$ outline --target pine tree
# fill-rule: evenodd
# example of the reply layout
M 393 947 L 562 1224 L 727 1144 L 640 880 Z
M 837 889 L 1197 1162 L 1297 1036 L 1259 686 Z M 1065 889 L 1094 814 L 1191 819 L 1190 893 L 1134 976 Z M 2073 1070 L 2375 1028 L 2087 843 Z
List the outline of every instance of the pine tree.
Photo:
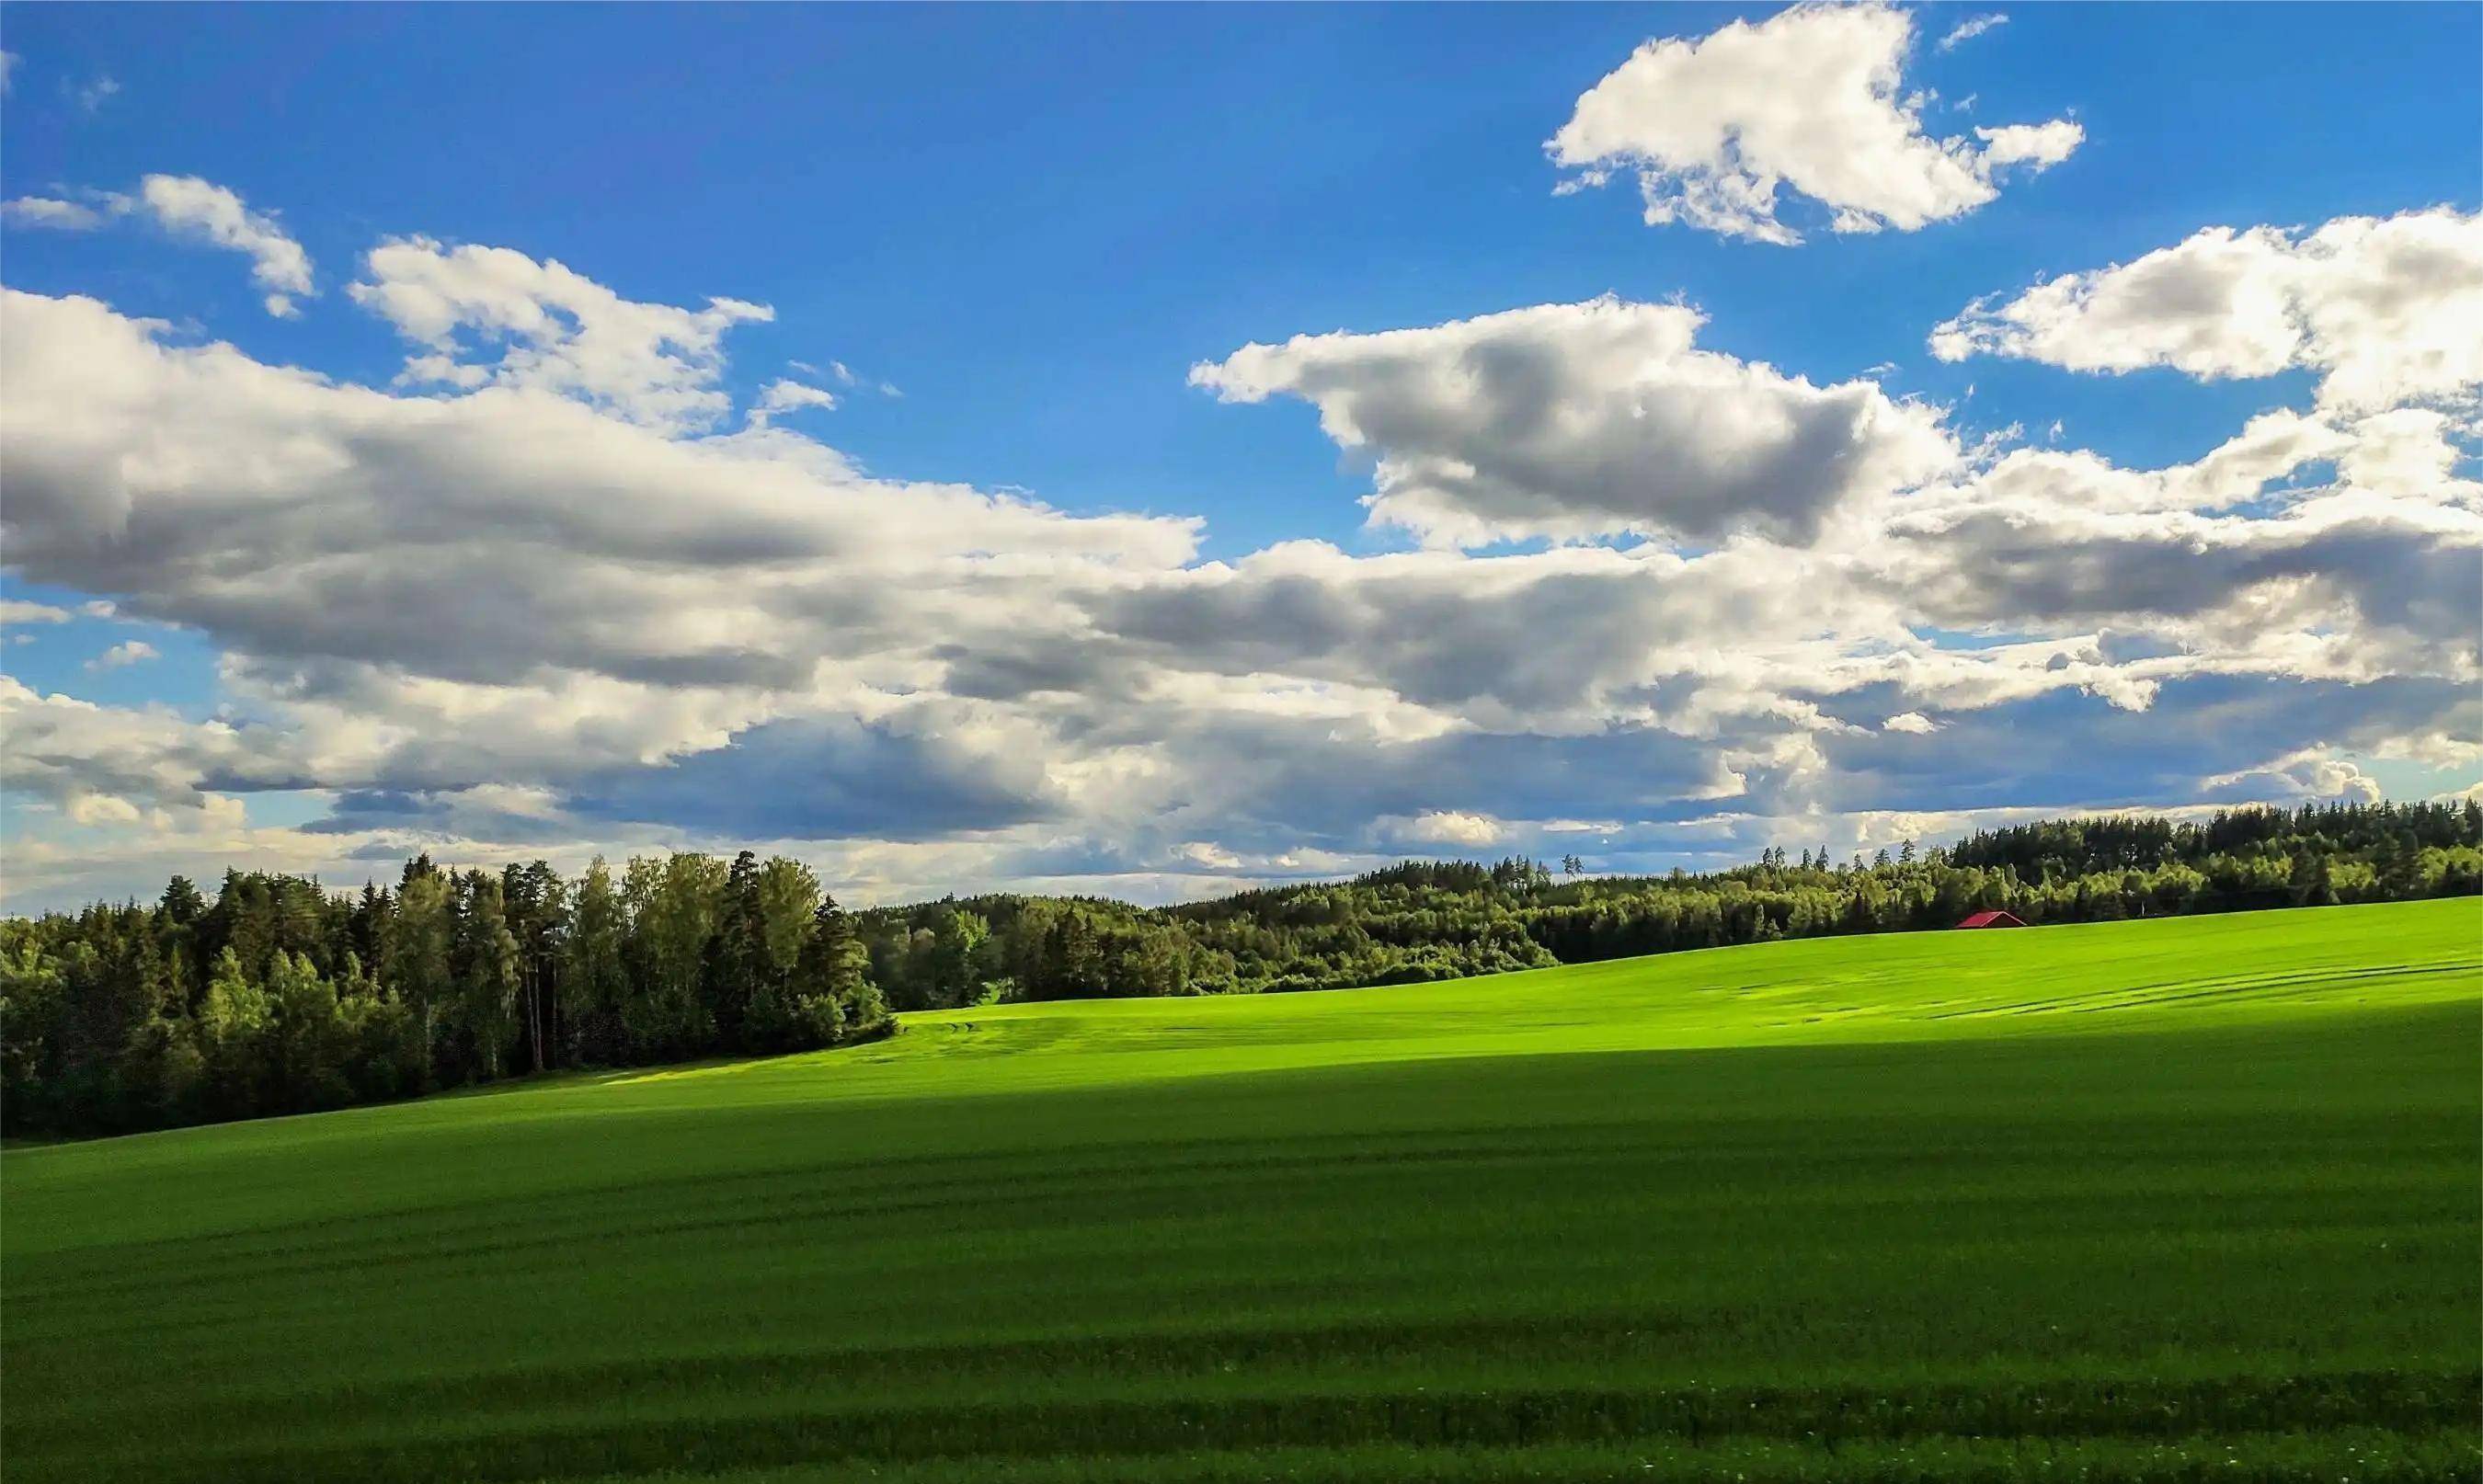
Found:
M 868 976 L 868 957 L 855 931 L 851 919 L 832 898 L 823 893 L 814 917 L 811 941 L 818 971 L 814 983 L 840 1008 L 843 1020 L 853 1031 L 874 1029 L 887 1020 L 888 1008 L 879 989 Z
M 753 997 L 759 992 L 768 966 L 765 914 L 761 887 L 761 869 L 755 853 L 745 849 L 737 854 L 727 872 L 707 999 L 712 1013 L 721 1044 L 729 1048 L 746 1047 L 745 1023 Z

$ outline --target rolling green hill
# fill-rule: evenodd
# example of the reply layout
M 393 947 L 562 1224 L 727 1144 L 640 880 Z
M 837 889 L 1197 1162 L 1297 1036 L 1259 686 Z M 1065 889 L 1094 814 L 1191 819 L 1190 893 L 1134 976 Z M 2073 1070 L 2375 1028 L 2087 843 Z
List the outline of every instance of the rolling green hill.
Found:
M 1200 1479 L 2472 1477 L 2477 1465 L 2483 909 L 2472 899 L 2078 927 L 1813 940 L 1396 989 L 1207 999 L 1068 1002 L 912 1015 L 892 1042 L 814 1055 L 551 1080 L 391 1106 L 10 1152 L 0 1165 L 6 1462 L 10 1482 L 103 1478 L 321 1480 L 603 1478 Z

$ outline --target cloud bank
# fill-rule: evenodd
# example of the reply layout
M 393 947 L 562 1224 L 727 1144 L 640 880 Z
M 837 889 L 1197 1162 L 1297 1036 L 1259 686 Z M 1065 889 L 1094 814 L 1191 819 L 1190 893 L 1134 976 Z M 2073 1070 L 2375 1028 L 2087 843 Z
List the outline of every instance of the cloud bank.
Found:
M 262 358 L 80 296 L 0 295 L 0 541 L 13 580 L 90 597 L 94 620 L 187 629 L 221 655 L 217 715 L 103 705 L 0 678 L 17 815 L 11 891 L 63 897 L 231 861 L 336 873 L 420 848 L 455 860 L 757 840 L 804 853 L 864 899 L 1001 884 L 1169 895 L 1367 865 L 1402 851 L 1590 852 L 1597 868 L 1623 869 L 1796 839 L 1859 847 L 2031 809 L 2363 795 L 2371 758 L 2470 768 L 2482 738 L 2483 486 L 2475 482 L 2474 366 L 2452 342 L 2390 339 L 2388 327 L 2462 305 L 2466 218 L 2425 214 L 2229 234 L 2283 261 L 2282 332 L 2229 322 L 2253 293 L 2125 292 L 2105 269 L 2057 315 L 1998 309 L 1956 331 L 1962 351 L 2156 362 L 2208 378 L 2281 363 L 2322 377 L 2313 406 L 2271 409 L 2184 462 L 2128 468 L 2092 451 L 1964 438 L 1944 410 L 1742 358 L 1694 306 L 1607 299 L 1244 346 L 1192 369 L 1199 389 L 1233 404 L 1298 397 L 1339 447 L 1372 463 L 1371 520 L 1418 547 L 1358 554 L 1311 541 L 1205 561 L 1193 518 L 1070 512 L 967 485 L 883 479 L 777 419 L 831 394 L 781 379 L 735 402 L 727 374 L 731 331 L 770 311 L 729 297 L 687 307 L 635 300 L 550 260 L 411 237 L 373 248 L 348 296 L 406 342 L 403 375 L 373 386 Z M 68 623 L 61 604 L 11 597 L 0 623 Z M 254 808 L 280 795 L 309 822 L 270 826 Z

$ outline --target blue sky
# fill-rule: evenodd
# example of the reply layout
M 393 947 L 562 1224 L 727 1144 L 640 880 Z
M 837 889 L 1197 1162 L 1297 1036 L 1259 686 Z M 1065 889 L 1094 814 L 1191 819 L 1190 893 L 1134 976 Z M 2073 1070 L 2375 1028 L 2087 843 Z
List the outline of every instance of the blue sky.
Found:
M 2208 376 L 2159 363 L 2098 375 L 2069 352 L 1935 358 L 1926 337 L 1976 300 L 2132 261 L 2216 226 L 2294 230 L 2442 207 L 2471 235 L 2483 13 L 2455 7 L 2027 7 L 1946 50 L 1938 42 L 1987 6 L 1912 9 L 1901 80 L 1927 136 L 1971 142 L 1974 126 L 2073 120 L 2083 138 L 2046 169 L 2003 171 L 1991 199 L 1911 229 L 1832 233 L 1821 203 L 1782 193 L 1799 247 L 1642 220 L 1628 157 L 1606 187 L 1562 195 L 1544 142 L 1650 38 L 1696 44 L 1775 7 L 950 8 L 0 7 L 0 43 L 13 57 L 0 155 L 6 196 L 98 203 L 154 174 L 212 183 L 280 226 L 315 267 L 297 318 L 272 318 L 243 258 L 123 206 L 96 230 L 7 223 L 0 278 L 22 295 L 87 295 L 184 347 L 224 341 L 251 359 L 413 399 L 460 389 L 397 384 L 410 334 L 348 292 L 375 246 L 409 237 L 556 260 L 629 304 L 700 307 L 715 295 L 773 307 L 726 332 L 709 382 L 739 412 L 779 377 L 820 384 L 839 404 L 775 420 L 892 487 L 932 483 L 1029 497 L 1070 517 L 1131 512 L 1204 524 L 1172 574 L 1307 540 L 1362 563 L 1424 547 L 1422 528 L 1368 522 L 1376 461 L 1425 451 L 1323 435 L 1319 372 L 1288 367 L 1250 396 L 1191 385 L 1189 368 L 1296 335 L 1422 329 L 1597 297 L 1698 308 L 1697 346 L 1824 386 L 1874 376 L 1892 405 L 1933 407 L 1974 475 L 2008 447 L 2083 449 L 2124 470 L 2195 462 L 2274 409 L 2325 415 L 2320 366 Z M 1161 754 L 1193 746 L 1127 709 L 1067 717 L 1020 696 L 948 697 L 1016 712 L 916 721 L 816 685 L 795 704 L 787 686 L 631 755 L 649 773 L 613 795 L 669 801 L 622 827 L 582 773 L 394 766 L 344 746 L 260 769 L 150 761 L 152 803 L 78 772 L 8 790 L 12 834 L 46 839 L 74 800 L 100 793 L 146 811 L 206 794 L 242 800 L 252 828 L 317 824 L 339 800 L 412 799 L 397 830 L 355 844 L 588 849 L 703 843 L 692 790 L 820 763 L 902 780 L 921 827 L 839 808 L 795 846 L 871 891 L 1071 876 L 1155 896 L 1436 849 L 1555 851 L 1567 835 L 1478 785 L 1347 821 L 1306 821 L 1275 801 L 1192 782 L 1122 806 L 1090 739 Z M 1665 653 L 1584 697 L 1467 684 L 1491 703 L 1432 700 L 1375 659 L 1370 633 L 1212 670 L 1221 688 L 1355 687 L 1374 739 L 1402 735 L 1398 702 L 1564 770 L 1580 735 L 1662 737 L 1663 767 L 1743 775 L 1742 804 L 1712 790 L 1640 815 L 1724 819 L 1702 835 L 1611 831 L 1615 870 L 1768 844 L 1778 821 L 1815 817 L 1863 840 L 1890 810 L 1938 813 L 1939 799 L 1786 782 L 1836 761 L 1784 762 L 1783 744 L 1646 701 L 1681 665 Z M 302 687 L 219 675 L 230 658 L 370 665 L 397 684 L 425 662 L 231 620 L 176 574 L 67 557 L 17 563 L 8 594 L 67 616 L 15 629 L 7 671 L 34 694 L 305 732 Z M 2326 702 L 2135 791 L 2094 774 L 1961 779 L 1974 805 L 2174 805 L 2336 784 L 2328 756 L 2396 793 L 2441 791 L 2470 782 L 2471 711 L 2408 713 L 2397 747 L 2335 721 L 2357 707 Z M 12 903 L 136 887 L 156 865 L 230 848 L 337 872 L 309 836 L 202 835 L 151 818 L 106 841 L 83 824 L 7 887 Z M 2144 628 L 2128 616 L 1957 605 L 1902 619 L 1936 649 L 1963 651 Z M 1464 557 L 1704 554 L 1778 531 L 1569 522 L 1561 548 L 1516 526 Z M 2287 661 L 2218 651 L 2276 578 L 2256 576 L 2171 639 L 2213 674 L 2278 677 Z M 1063 750 L 1012 805 L 976 750 L 1001 733 Z M 1999 685 L 1949 717 L 1918 695 L 1903 708 L 1955 738 L 2037 702 Z M 2472 398 L 2451 371 L 2395 400 L 2439 414 L 2465 458 Z M 2176 712 L 2114 710 L 2110 681 L 2042 700 L 2169 738 Z M 477 789 L 530 789 L 530 823 L 462 835 Z M 2294 684 L 2428 684 L 2375 649 Z M 439 679 L 545 686 L 571 662 L 549 651 Z M 1785 642 L 1838 628 L 1855 656 L 1887 624 L 1839 612 L 1794 616 Z M 904 699 L 941 690 L 921 653 L 857 683 Z M 1055 661 L 1096 645 L 1084 621 L 1037 644 Z M 477 579 L 453 561 L 407 576 L 438 593 Z M 107 648 L 136 637 L 158 657 L 90 669 Z M 920 649 L 991 648 L 964 630 L 913 635 Z M 1831 693 L 1778 677 L 1777 713 Z M 1588 808 L 1610 776 L 1591 771 L 1560 808 Z M 2347 621 L 2303 611 L 2298 631 L 2329 641 Z M 2463 493 L 2390 490 L 2466 517 Z M 2328 477 L 2316 459 L 2286 467 L 2291 486 Z M 2265 787 L 2214 780 L 2274 765 Z M 1618 802 L 1589 821 L 1636 827 Z

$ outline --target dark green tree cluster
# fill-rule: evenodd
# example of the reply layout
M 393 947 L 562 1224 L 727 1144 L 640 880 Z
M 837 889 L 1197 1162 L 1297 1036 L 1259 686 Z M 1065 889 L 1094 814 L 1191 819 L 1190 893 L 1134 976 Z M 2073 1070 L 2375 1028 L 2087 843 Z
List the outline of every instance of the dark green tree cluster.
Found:
M 1529 925 L 1556 889 L 1548 873 L 1535 862 L 1512 858 L 1488 866 L 1466 861 L 1404 862 L 1347 882 L 1268 889 L 1165 911 L 1232 968 L 1227 987 L 1251 993 L 1423 982 L 1546 967 L 1564 962 L 1531 934 Z
M 1981 832 L 1951 847 L 1833 859 L 1827 848 L 1766 849 L 1757 862 L 1716 873 L 1595 878 L 1572 856 L 1558 876 L 1534 861 L 1405 862 L 1350 881 L 1273 888 L 1160 910 L 1097 899 L 993 895 L 844 914 L 799 862 L 687 854 L 630 860 L 618 877 L 600 861 L 573 882 L 538 862 L 493 873 L 409 862 L 396 888 L 333 895 L 306 879 L 228 873 L 214 903 L 177 878 L 159 901 L 0 922 L 0 1118 L 16 1132 L 106 1131 L 335 1106 L 560 1067 L 627 1065 L 832 1046 L 885 1031 L 889 1013 L 1004 1001 L 1324 989 L 1411 982 L 1788 938 L 1940 928 L 1990 908 L 2037 924 L 2483 893 L 2483 806 L 2468 803 L 2233 809 L 2196 822 L 2135 816 L 2057 820 Z
M 853 923 L 800 862 L 744 853 L 731 862 L 694 854 L 630 860 L 618 878 L 600 859 L 573 883 L 539 861 L 495 872 L 441 870 L 426 856 L 408 862 L 396 888 L 331 894 L 310 879 L 229 872 L 212 905 L 187 879 L 174 878 L 159 901 L 0 922 L 0 1118 L 12 1132 L 121 1131 L 265 1114 L 313 1111 L 561 1067 L 662 1063 L 709 1054 L 816 1048 L 877 1034 L 890 1024 Z
M 1040 898 L 1001 894 L 859 914 L 874 977 L 899 1010 L 932 1009 L 1010 1000 L 1166 996 L 1235 989 L 1230 958 L 1197 944 L 1184 924 L 1158 912 L 1093 898 Z

